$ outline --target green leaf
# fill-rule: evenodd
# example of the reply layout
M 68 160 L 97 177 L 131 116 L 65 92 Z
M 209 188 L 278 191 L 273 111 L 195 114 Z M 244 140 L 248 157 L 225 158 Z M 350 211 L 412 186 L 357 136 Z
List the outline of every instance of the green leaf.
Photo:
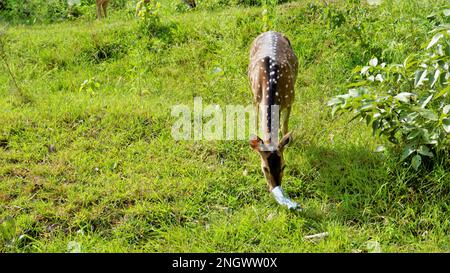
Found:
M 443 113 L 447 115 L 450 111 L 450 105 L 447 105 L 443 107 Z
M 436 99 L 447 94 L 450 90 L 450 85 L 448 86 L 439 92 L 435 97 L 435 99 Z
M 444 9 L 443 11 L 443 15 L 446 17 L 449 17 L 450 15 L 450 9 Z
M 432 140 L 431 142 L 429 131 L 427 129 L 423 129 L 421 130 L 422 132 L 421 136 L 422 136 L 423 143 L 428 144 L 432 144 Z
M 415 96 L 415 94 L 407 92 L 402 92 L 398 94 L 394 97 L 394 98 L 398 100 L 403 102 L 408 103 L 410 102 L 410 98 L 414 96 Z
M 335 97 L 333 98 L 327 102 L 327 106 L 334 106 L 340 104 L 342 104 L 342 99 Z
M 361 73 L 360 71 L 361 74 L 365 74 L 369 71 L 370 67 L 371 66 L 365 66 L 361 68 Z
M 437 13 L 435 12 L 433 12 L 433 13 L 427 16 L 426 18 L 429 20 L 434 20 L 436 17 Z
M 400 161 L 403 161 L 408 157 L 414 152 L 416 151 L 416 150 L 409 146 L 406 146 L 403 151 L 402 154 Z
M 421 135 L 422 134 L 422 130 L 418 129 L 415 129 L 409 133 L 407 137 L 407 140 L 411 140 L 415 139 Z
M 440 69 L 438 69 L 440 68 L 436 69 L 434 75 L 432 75 L 430 79 L 431 83 L 430 86 L 433 87 L 439 78 L 439 77 L 441 73 Z
M 433 157 L 433 153 L 431 152 L 427 146 L 421 145 L 417 151 L 419 154 L 430 157 Z
M 418 155 L 415 155 L 412 159 L 411 163 L 413 168 L 417 171 L 420 166 L 422 162 L 422 160 L 421 156 L 417 154 Z
M 334 106 L 332 109 L 331 115 L 333 116 L 331 117 L 334 117 L 336 113 L 340 108 L 339 106 Z
M 419 87 L 419 86 L 423 85 L 423 83 L 426 79 L 427 74 L 427 69 L 423 70 L 417 70 L 415 73 L 415 82 L 414 84 L 415 88 Z
M 404 61 L 403 66 L 406 70 L 407 69 L 417 63 L 417 61 L 413 59 L 415 58 L 414 54 L 410 54 Z
M 359 117 L 361 117 L 361 114 L 359 113 L 353 117 L 348 123 L 350 123 Z
M 432 39 L 428 45 L 426 49 L 428 50 L 428 49 L 432 47 L 443 37 L 445 36 L 441 33 L 437 33 L 439 34 L 434 35 Z
M 366 118 L 366 125 L 368 126 L 372 120 L 372 115 L 367 115 Z
M 352 97 L 359 97 L 361 95 L 361 91 L 360 93 L 359 89 L 350 89 L 348 92 L 349 96 Z
M 361 106 L 358 110 L 362 112 L 366 112 L 375 108 L 377 106 L 370 104 L 372 103 L 365 103 L 365 104 Z
M 439 119 L 438 115 L 436 115 L 433 111 L 426 109 L 422 109 L 419 113 L 421 116 L 429 120 L 433 121 L 437 121 Z
M 442 87 L 444 86 L 448 86 L 449 82 L 449 79 L 447 77 L 448 73 L 441 73 L 440 77 L 439 78 L 439 82 Z M 450 55 L 450 48 L 449 44 L 446 48 L 446 53 L 449 57 Z
M 377 120 L 374 120 L 372 123 L 373 136 L 375 136 L 376 133 L 379 128 L 380 124 L 381 123 Z
M 446 118 L 442 120 L 443 127 L 445 131 L 445 132 L 450 133 L 450 118 Z
M 422 104 L 421 107 L 423 108 L 427 107 L 426 106 L 431 100 L 433 96 L 433 94 L 426 98 L 425 100 Z

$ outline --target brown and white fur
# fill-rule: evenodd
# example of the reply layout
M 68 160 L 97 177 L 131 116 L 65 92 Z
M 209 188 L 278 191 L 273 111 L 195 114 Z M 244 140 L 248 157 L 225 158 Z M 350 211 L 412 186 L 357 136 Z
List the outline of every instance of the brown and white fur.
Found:
M 195 0 L 183 0 L 190 8 L 194 8 L 196 7 L 196 3 Z
M 250 146 L 260 155 L 261 163 L 261 167 L 269 187 L 277 202 L 290 208 L 300 208 L 297 204 L 286 197 L 281 187 L 281 183 L 285 164 L 283 156 L 284 147 L 293 139 L 291 133 L 288 133 L 288 123 L 292 105 L 295 97 L 294 89 L 297 76 L 298 65 L 298 61 L 291 46 L 290 42 L 283 34 L 276 32 L 270 31 L 260 34 L 253 42 L 250 54 L 250 63 L 248 69 L 248 74 L 252 87 L 256 116 L 257 127 L 259 130 L 258 122 L 261 122 L 263 131 L 263 139 L 256 136 L 250 140 Z M 279 142 L 274 145 L 270 146 L 274 139 L 278 139 L 278 132 L 272 132 L 273 128 L 272 124 L 276 115 L 270 108 L 267 111 L 267 106 L 277 105 L 279 108 L 279 114 L 281 126 L 282 138 Z
M 109 3 L 109 0 L 96 0 L 97 12 L 97 18 L 100 19 L 103 17 L 107 17 L 107 7 Z

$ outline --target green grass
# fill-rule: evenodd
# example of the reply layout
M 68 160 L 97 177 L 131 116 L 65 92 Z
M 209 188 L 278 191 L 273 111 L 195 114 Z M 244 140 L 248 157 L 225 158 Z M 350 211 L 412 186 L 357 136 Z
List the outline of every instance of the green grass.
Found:
M 0 233 L 0 252 L 66 252 L 70 241 L 77 241 L 84 252 L 364 252 L 369 241 L 379 241 L 383 252 L 450 252 L 450 172 L 448 166 L 442 164 L 427 172 L 416 172 L 399 163 L 394 148 L 383 140 L 374 138 L 364 125 L 348 122 L 349 118 L 334 120 L 325 105 L 329 98 L 342 92 L 354 66 L 367 63 L 374 55 L 385 62 L 398 62 L 421 47 L 430 37 L 433 24 L 425 18 L 446 1 L 406 1 L 387 1 L 379 7 L 333 0 L 329 7 L 318 1 L 299 1 L 278 6 L 275 29 L 284 33 L 290 38 L 300 63 L 295 102 L 290 123 L 295 141 L 286 151 L 287 164 L 283 184 L 287 193 L 306 209 L 300 213 L 291 212 L 277 205 L 268 192 L 259 166 L 259 158 L 249 147 L 247 141 L 173 141 L 170 128 L 175 120 L 170 114 L 171 106 L 178 104 L 192 105 L 194 96 L 203 96 L 203 104 L 250 104 L 252 99 L 246 72 L 250 43 L 262 30 L 261 7 L 237 7 L 207 8 L 207 0 L 195 11 L 175 12 L 175 3 L 163 1 L 161 15 L 166 31 L 152 40 L 139 36 L 139 22 L 125 11 L 114 10 L 108 19 L 95 22 L 93 13 L 78 20 L 53 24 L 9 26 L 5 36 L 7 60 L 29 102 L 25 104 L 2 63 L 0 77 L 0 218 L 4 226 L 13 223 L 12 234 Z M 303 236 L 328 231 L 329 237 L 317 241 L 305 240 Z M 89 79 L 99 84 L 98 88 L 79 90 L 84 81 Z M 389 147 L 385 153 L 373 152 L 380 143 Z M 55 144 L 56 152 L 49 154 L 49 144 Z M 218 66 L 224 73 L 213 73 Z

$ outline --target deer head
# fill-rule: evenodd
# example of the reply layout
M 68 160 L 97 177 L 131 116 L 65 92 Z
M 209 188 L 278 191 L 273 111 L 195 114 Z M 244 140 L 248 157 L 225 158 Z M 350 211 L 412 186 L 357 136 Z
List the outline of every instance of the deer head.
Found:
M 253 136 L 250 141 L 250 145 L 253 150 L 257 152 L 260 156 L 261 162 L 261 168 L 264 175 L 266 179 L 270 192 L 276 187 L 281 185 L 285 165 L 286 167 L 283 155 L 284 149 L 292 140 L 292 134 L 288 133 L 282 138 L 275 149 L 268 149 L 266 148 L 263 140 L 257 136 Z

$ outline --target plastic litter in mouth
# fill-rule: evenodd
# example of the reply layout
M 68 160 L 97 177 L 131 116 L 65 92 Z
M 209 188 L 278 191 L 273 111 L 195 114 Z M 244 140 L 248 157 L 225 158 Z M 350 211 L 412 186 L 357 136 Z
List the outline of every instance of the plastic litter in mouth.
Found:
M 299 204 L 293 201 L 289 198 L 286 195 L 281 187 L 282 186 L 278 186 L 274 188 L 273 188 L 271 192 L 275 199 L 280 205 L 285 206 L 290 209 L 297 210 L 302 210 Z

